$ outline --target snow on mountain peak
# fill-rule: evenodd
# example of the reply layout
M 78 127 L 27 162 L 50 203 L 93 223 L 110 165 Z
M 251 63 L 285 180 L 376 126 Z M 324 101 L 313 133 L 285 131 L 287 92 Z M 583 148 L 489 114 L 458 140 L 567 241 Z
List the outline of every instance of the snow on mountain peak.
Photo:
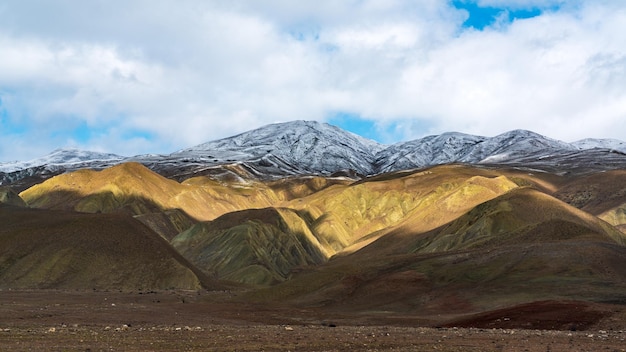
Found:
M 626 164 L 626 158 L 621 154 L 607 151 L 619 151 L 626 154 L 626 142 L 604 139 L 587 139 L 572 143 L 555 140 L 527 130 L 514 130 L 492 137 L 478 136 L 455 132 L 450 132 L 386 146 L 325 123 L 310 121 L 294 121 L 268 125 L 230 137 L 208 142 L 167 155 L 144 155 L 126 158 L 113 154 L 83 151 L 75 149 L 58 149 L 43 157 L 25 162 L 0 163 L 0 182 L 13 182 L 19 178 L 38 173 L 50 174 L 87 167 L 102 168 L 125 161 L 135 161 L 143 163 L 158 172 L 170 175 L 192 175 L 229 164 L 237 164 L 255 177 L 270 177 L 297 174 L 317 174 L 328 175 L 337 172 L 350 170 L 362 176 L 450 163 L 528 165 L 547 167 L 569 165 L 583 169 L 587 167 L 589 158 L 594 158 L 594 164 L 602 168 L 602 160 L 606 161 L 608 169 Z
M 271 124 L 230 137 L 208 142 L 182 151 L 200 151 L 226 147 L 244 148 L 247 147 L 255 147 L 261 144 L 268 144 L 277 147 L 287 145 L 305 144 L 307 142 L 306 137 L 312 138 L 316 136 L 343 140 L 347 140 L 352 143 L 361 144 L 375 150 L 384 148 L 378 143 L 328 124 L 315 121 L 305 121 L 299 120 L 297 121 Z
M 331 173 L 340 170 L 352 169 L 364 174 L 370 174 L 375 153 L 383 149 L 383 145 L 377 143 L 328 124 L 312 121 L 295 121 L 268 125 L 231 137 L 209 142 L 171 154 L 175 155 L 202 156 L 215 156 L 215 151 L 227 151 L 236 154 L 239 161 L 262 161 L 266 163 L 285 163 L 314 172 Z
M 0 172 L 8 173 L 39 166 L 69 166 L 79 164 L 99 162 L 118 162 L 124 159 L 124 157 L 115 154 L 80 150 L 73 148 L 59 148 L 42 157 L 22 162 L 0 163 Z
M 512 130 L 490 138 L 459 133 L 447 133 L 422 138 L 417 140 L 396 144 L 391 146 L 379 154 L 377 159 L 378 172 L 386 172 L 404 169 L 422 167 L 432 165 L 460 162 L 462 163 L 479 164 L 511 162 L 527 157 L 575 151 L 579 149 L 570 144 L 543 136 L 534 132 L 525 130 Z
M 614 139 L 602 139 L 589 138 L 581 140 L 571 143 L 576 147 L 581 150 L 585 150 L 597 148 L 615 150 L 626 153 L 626 142 Z
M 122 160 L 124 157 L 114 154 L 81 150 L 73 148 L 67 148 L 65 149 L 61 148 L 55 150 L 46 156 L 40 159 L 35 160 L 45 160 L 49 163 L 61 164 L 82 162 L 98 160 L 102 161 L 113 160 Z

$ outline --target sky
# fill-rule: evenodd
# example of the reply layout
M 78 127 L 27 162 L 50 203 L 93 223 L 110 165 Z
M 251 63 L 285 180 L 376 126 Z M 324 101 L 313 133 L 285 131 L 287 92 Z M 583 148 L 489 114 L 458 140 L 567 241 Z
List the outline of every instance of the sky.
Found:
M 568 142 L 588 137 L 626 139 L 626 3 L 622 0 L 333 0 L 302 1 L 284 0 L 5 0 L 0 3 L 0 162 L 34 159 L 61 147 L 111 152 L 126 156 L 148 153 L 169 153 L 208 141 L 230 136 L 271 123 L 305 119 L 326 122 L 387 144 L 453 131 L 490 137 L 514 129 L 525 129 Z

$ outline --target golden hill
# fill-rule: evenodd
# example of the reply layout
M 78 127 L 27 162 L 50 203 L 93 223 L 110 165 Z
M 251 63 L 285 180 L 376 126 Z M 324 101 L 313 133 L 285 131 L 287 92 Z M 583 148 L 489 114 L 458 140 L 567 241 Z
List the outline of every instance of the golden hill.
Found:
M 291 208 L 278 208 L 258 210 L 249 210 L 226 214 L 212 222 L 200 224 L 176 237 L 172 242 L 177 249 L 203 270 L 218 272 L 220 277 L 235 281 L 260 284 L 269 284 L 283 281 L 289 277 L 291 269 L 302 265 L 317 264 L 338 253 L 348 253 L 384 235 L 397 225 L 403 226 L 419 224 L 424 231 L 437 227 L 457 217 L 473 207 L 519 186 L 506 177 L 487 172 L 479 172 L 482 176 L 475 176 L 469 168 L 455 167 L 438 167 L 422 173 L 401 174 L 383 179 L 378 178 L 348 185 L 335 185 L 304 197 L 280 204 Z M 268 253 L 280 257 L 280 264 L 274 263 Z
M 545 194 L 529 188 L 520 188 L 512 191 L 491 201 L 483 203 L 444 227 L 421 237 L 413 246 L 413 251 L 426 253 L 459 250 L 543 243 L 562 243 L 568 241 L 590 241 L 626 245 L 626 236 L 608 224 L 593 216 Z
M 290 208 L 305 210 L 315 219 L 313 231 L 330 242 L 337 253 L 343 250 L 352 251 L 387 233 L 397 226 L 418 226 L 424 231 L 437 227 L 451 220 L 477 205 L 519 186 L 506 177 L 491 171 L 458 166 L 439 166 L 421 172 L 401 173 L 380 176 L 345 186 L 332 187 L 303 198 L 292 201 L 287 204 Z
M 103 289 L 167 289 L 172 288 L 195 289 L 213 284 L 209 278 L 194 268 L 162 238 L 131 217 L 121 214 L 82 214 L 60 211 L 39 210 L 4 206 L 0 207 L 0 287 L 5 288 Z
M 348 255 L 335 257 L 325 264 L 305 272 L 280 285 L 253 293 L 250 297 L 258 300 L 281 299 L 304 305 L 320 305 L 328 308 L 352 311 L 385 311 L 391 313 L 428 312 L 440 314 L 478 311 L 530 301 L 550 299 L 572 299 L 598 301 L 622 299 L 626 288 L 626 236 L 601 220 L 538 191 L 528 188 L 517 188 L 473 208 L 465 214 L 444 225 L 429 231 L 400 227 L 363 248 Z
M 251 208 L 267 207 L 281 201 L 308 194 L 342 181 L 317 178 L 287 179 L 266 184 L 252 181 L 246 182 L 223 183 L 204 176 L 187 179 L 181 183 L 162 177 L 138 163 L 124 163 L 101 171 L 81 170 L 56 176 L 19 194 L 31 207 L 38 208 L 96 213 L 124 212 L 133 215 L 157 213 L 168 210 L 179 209 L 197 221 L 212 220 L 221 215 L 233 211 Z

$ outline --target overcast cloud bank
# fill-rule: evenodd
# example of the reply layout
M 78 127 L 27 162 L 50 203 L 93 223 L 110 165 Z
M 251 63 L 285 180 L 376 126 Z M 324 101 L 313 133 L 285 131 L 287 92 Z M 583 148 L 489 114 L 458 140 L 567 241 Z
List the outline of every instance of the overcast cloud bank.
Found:
M 626 4 L 621 1 L 520 1 L 486 0 L 470 2 L 480 7 L 494 7 L 496 16 L 484 19 L 484 29 L 467 26 L 469 16 L 479 16 L 462 8 L 466 1 L 336 1 L 298 2 L 282 0 L 248 1 L 48 1 L 14 0 L 0 5 L 0 161 L 34 158 L 63 145 L 130 155 L 152 152 L 165 153 L 272 123 L 299 119 L 335 122 L 347 128 L 362 121 L 373 128 L 372 136 L 387 144 L 450 131 L 492 136 L 513 129 L 526 129 L 567 141 L 593 137 L 626 139 L 626 18 Z M 510 16 L 517 10 L 533 10 L 537 14 L 527 19 Z

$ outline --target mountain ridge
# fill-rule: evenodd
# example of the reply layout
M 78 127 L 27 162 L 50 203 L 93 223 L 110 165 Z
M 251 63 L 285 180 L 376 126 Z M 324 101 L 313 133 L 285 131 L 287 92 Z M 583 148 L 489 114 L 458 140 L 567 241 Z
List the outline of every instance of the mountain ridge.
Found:
M 328 124 L 312 121 L 293 121 L 268 125 L 233 136 L 204 143 L 166 155 L 142 155 L 127 157 L 106 153 L 82 151 L 75 149 L 58 149 L 43 157 L 26 162 L 0 163 L 0 185 L 17 184 L 22 180 L 34 179 L 21 188 L 25 188 L 39 181 L 63 172 L 84 168 L 101 169 L 120 163 L 132 161 L 138 162 L 167 177 L 175 178 L 180 181 L 198 174 L 209 174 L 243 178 L 277 178 L 294 175 L 340 175 L 360 178 L 384 173 L 444 164 L 459 163 L 479 165 L 505 165 L 541 169 L 553 169 L 557 164 L 560 169 L 573 170 L 593 166 L 595 171 L 626 167 L 626 142 L 610 139 L 585 139 L 571 143 L 560 141 L 526 130 L 512 130 L 493 137 L 487 137 L 454 132 L 448 132 L 390 145 L 384 145 Z
M 240 180 L 222 181 L 202 175 L 179 181 L 169 179 L 138 163 L 127 163 L 100 170 L 79 170 L 54 177 L 19 194 L 31 209 L 0 205 L 5 221 L 1 232 L 7 253 L 0 253 L 0 275 L 8 279 L 7 288 L 134 289 L 152 288 L 235 289 L 233 300 L 269 306 L 276 304 L 358 314 L 375 314 L 377 318 L 448 314 L 452 317 L 545 299 L 623 302 L 626 273 L 626 233 L 623 228 L 626 187 L 624 170 L 594 173 L 590 176 L 521 170 L 517 168 L 454 164 L 382 174 L 358 180 L 333 177 L 294 176 L 271 181 Z M 119 261 L 117 252 L 126 259 L 125 272 L 106 263 Z M 452 147 L 465 136 L 451 134 L 443 137 Z M 155 281 L 161 273 L 169 275 L 167 281 Z M 96 266 L 83 265 L 94 258 Z M 133 261 L 138 250 L 141 260 Z M 175 280 L 183 272 L 185 280 Z M 111 252 L 121 246 L 124 251 Z

